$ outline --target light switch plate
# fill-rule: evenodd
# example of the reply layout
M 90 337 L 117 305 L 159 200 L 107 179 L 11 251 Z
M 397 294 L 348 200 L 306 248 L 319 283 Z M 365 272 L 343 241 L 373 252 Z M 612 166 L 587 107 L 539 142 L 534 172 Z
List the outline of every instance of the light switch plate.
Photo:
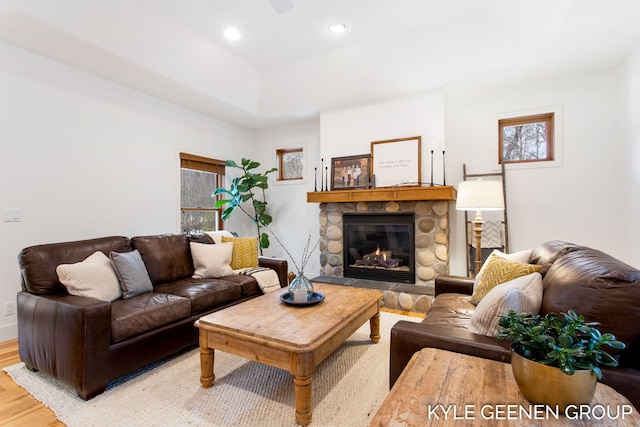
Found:
M 19 208 L 4 208 L 3 211 L 3 221 L 6 222 L 20 222 L 21 220 L 21 209 Z

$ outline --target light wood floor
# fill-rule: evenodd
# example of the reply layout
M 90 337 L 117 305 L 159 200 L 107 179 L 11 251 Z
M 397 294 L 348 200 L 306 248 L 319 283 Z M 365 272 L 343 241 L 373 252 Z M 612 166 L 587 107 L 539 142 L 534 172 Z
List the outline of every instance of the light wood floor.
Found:
M 58 421 L 53 412 L 34 398 L 22 388 L 15 384 L 8 374 L 2 371 L 3 368 L 20 362 L 18 351 L 18 341 L 16 339 L 0 343 L 0 425 L 5 426 L 65 426 L 65 424 Z
M 0 343 L 0 425 L 21 427 L 28 426 L 48 426 L 65 427 L 65 424 L 57 420 L 53 412 L 34 398 L 22 388 L 15 384 L 9 375 L 2 371 L 3 368 L 20 362 L 18 351 L 18 341 L 16 339 Z M 383 308 L 382 310 L 399 314 L 409 315 L 419 317 L 424 317 L 424 315 L 396 310 L 387 309 Z

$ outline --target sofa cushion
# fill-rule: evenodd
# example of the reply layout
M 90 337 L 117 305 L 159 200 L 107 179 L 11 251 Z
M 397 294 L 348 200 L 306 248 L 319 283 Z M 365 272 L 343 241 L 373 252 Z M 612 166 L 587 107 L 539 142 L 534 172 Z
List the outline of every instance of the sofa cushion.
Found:
M 231 266 L 233 270 L 237 270 L 247 268 L 253 268 L 258 267 L 259 263 L 258 258 L 258 237 L 246 238 L 236 238 L 224 236 L 222 238 L 222 243 L 233 242 L 233 253 L 231 261 Z
M 473 293 L 470 300 L 473 304 L 478 304 L 485 295 L 494 287 L 502 283 L 504 283 L 519 277 L 528 275 L 541 269 L 541 266 L 528 264 L 515 261 L 511 261 L 495 255 L 491 255 L 487 261 L 487 266 L 484 270 L 481 278 L 478 284 L 474 289 Z
M 131 250 L 130 240 L 126 237 L 114 236 L 87 240 L 38 245 L 25 248 L 20 253 L 18 257 L 22 281 L 22 289 L 35 294 L 58 293 L 67 293 L 66 289 L 60 282 L 56 270 L 58 265 L 80 262 L 98 250 L 108 255 L 111 251 L 123 252 Z
M 85 296 L 107 301 L 113 301 L 122 297 L 122 291 L 115 272 L 108 257 L 100 251 L 97 251 L 81 262 L 70 264 L 61 264 L 56 269 L 60 281 L 67 289 L 70 295 Z
M 433 302 L 427 313 L 427 317 L 421 322 L 430 325 L 448 327 L 466 330 L 472 315 L 476 308 L 476 306 L 470 302 L 470 296 L 466 294 L 448 293 L 438 295 Z
M 196 314 L 204 312 L 241 298 L 241 287 L 236 283 L 220 279 L 199 279 L 187 278 L 164 284 L 155 287 L 155 291 L 165 293 L 176 295 L 186 298 L 191 302 L 191 313 Z
M 640 296 L 640 271 L 600 251 L 584 247 L 577 251 L 566 253 L 557 259 L 550 268 L 543 280 L 544 292 L 541 314 L 552 312 L 560 313 L 572 310 L 583 315 L 587 320 L 600 322 L 599 330 L 604 333 L 609 332 L 614 334 L 617 339 L 629 345 L 634 338 L 640 334 Z M 616 352 L 607 347 L 607 351 Z
M 113 301 L 111 309 L 111 339 L 113 344 L 126 339 L 158 328 L 190 316 L 190 303 L 188 299 L 173 295 L 154 292 L 148 292 L 129 299 Z
M 206 244 L 190 242 L 191 253 L 195 270 L 192 278 L 218 278 L 234 274 L 230 265 L 233 251 L 233 243 L 211 244 Z
M 556 240 L 545 242 L 532 250 L 530 263 L 542 266 L 540 272 L 544 277 L 551 266 L 558 258 L 567 253 L 573 252 L 581 249 L 581 246 L 575 244 Z
M 209 235 L 205 233 L 193 233 L 191 234 L 187 234 L 187 238 L 189 242 L 199 243 L 206 244 L 215 244 L 215 242 L 213 238 Z
M 538 273 L 533 273 L 526 276 L 519 277 L 508 282 L 499 285 L 493 288 L 478 304 L 470 319 L 469 326 L 469 330 L 474 333 L 490 336 L 495 336 L 500 328 L 499 324 L 500 316 L 507 315 L 511 309 L 517 313 L 527 313 L 538 314 L 541 306 L 543 289 L 542 280 L 542 276 Z
M 144 263 L 138 250 L 124 253 L 111 252 L 110 257 L 115 271 L 118 277 L 123 293 L 123 298 L 127 299 L 143 293 L 152 291 L 153 287 Z
M 188 240 L 185 234 L 164 234 L 166 235 L 143 236 L 135 237 L 131 239 L 133 245 L 135 249 L 139 250 L 148 272 L 153 285 L 172 281 L 192 276 L 194 271 Z
M 241 297 L 245 297 L 258 295 L 262 293 L 256 279 L 249 275 L 237 274 L 223 277 L 222 276 L 221 280 L 233 282 L 239 285 L 241 290 Z

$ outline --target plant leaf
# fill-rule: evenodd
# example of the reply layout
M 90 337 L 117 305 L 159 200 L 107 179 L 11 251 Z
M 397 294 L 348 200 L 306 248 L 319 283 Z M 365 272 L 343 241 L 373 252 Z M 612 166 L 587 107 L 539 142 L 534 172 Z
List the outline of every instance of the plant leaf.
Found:
M 262 233 L 260 240 L 260 244 L 262 248 L 268 248 L 270 245 L 269 237 L 266 233 Z

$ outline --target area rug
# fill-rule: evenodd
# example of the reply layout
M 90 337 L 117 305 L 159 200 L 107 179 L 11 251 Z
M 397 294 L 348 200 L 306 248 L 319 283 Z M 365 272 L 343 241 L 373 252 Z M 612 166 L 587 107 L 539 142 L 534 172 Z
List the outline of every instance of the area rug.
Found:
M 52 410 L 60 420 L 70 427 L 107 426 L 147 427 L 152 426 L 295 426 L 295 398 L 292 377 L 288 372 L 216 350 L 214 370 L 216 377 L 213 387 L 204 390 L 199 383 L 200 365 L 198 349 L 194 349 L 140 370 L 132 374 L 112 382 L 104 393 L 88 401 L 81 400 L 72 389 L 43 374 L 28 371 L 22 362 L 4 369 L 15 382 Z M 369 338 L 369 322 L 362 326 L 341 346 L 316 368 L 313 377 L 312 400 L 312 426 L 366 426 L 388 392 L 389 354 L 390 328 L 399 320 L 418 321 L 422 319 L 385 312 L 381 312 L 381 341 L 373 345 Z

